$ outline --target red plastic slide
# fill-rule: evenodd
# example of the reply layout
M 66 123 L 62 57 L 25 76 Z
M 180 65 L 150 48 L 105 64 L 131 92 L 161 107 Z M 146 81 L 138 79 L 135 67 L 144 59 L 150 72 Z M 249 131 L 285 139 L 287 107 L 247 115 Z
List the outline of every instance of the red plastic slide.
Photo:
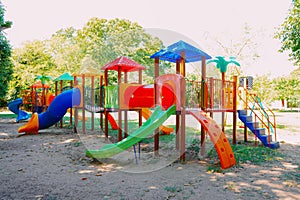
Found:
M 107 114 L 108 118 L 108 119 L 110 123 L 113 130 L 117 130 L 119 128 L 115 120 L 112 115 L 108 112 L 108 116 Z
M 226 169 L 231 167 L 236 164 L 236 161 L 234 157 L 234 154 L 231 147 L 229 142 L 225 135 L 220 128 L 213 119 L 208 116 L 206 116 L 206 113 L 202 111 L 190 111 L 189 113 L 197 119 L 208 133 L 212 142 L 213 143 L 219 157 L 222 169 Z

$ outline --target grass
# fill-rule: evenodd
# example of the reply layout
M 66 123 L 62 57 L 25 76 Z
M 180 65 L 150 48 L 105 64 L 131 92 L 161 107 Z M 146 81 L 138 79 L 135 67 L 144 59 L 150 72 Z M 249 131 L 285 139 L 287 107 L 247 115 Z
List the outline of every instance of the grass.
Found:
M 18 116 L 15 114 L 8 114 L 0 113 L 0 118 L 8 119 L 15 118 Z
M 250 163 L 256 165 L 260 165 L 265 163 L 270 162 L 278 161 L 283 159 L 284 155 L 276 150 L 272 149 L 262 146 L 255 146 L 254 147 L 252 143 L 243 143 L 245 144 L 233 145 L 232 146 L 232 150 L 233 150 L 236 161 L 236 166 L 241 168 L 241 164 L 246 163 Z M 210 165 L 207 170 L 213 172 L 221 172 L 223 171 L 220 167 L 215 165 Z M 215 150 L 216 149 L 210 149 L 212 150 L 208 153 L 208 157 L 212 159 L 218 159 L 218 156 Z
M 275 110 L 278 112 L 286 113 L 290 113 L 299 112 L 299 110 L 295 109 L 289 109 L 285 110 Z
M 287 128 L 286 125 L 278 124 L 276 126 L 277 129 L 283 129 Z
M 183 191 L 183 187 L 177 186 L 167 186 L 163 188 L 165 189 L 164 190 L 168 191 L 169 192 L 175 193 L 176 192 L 182 192 Z
M 276 161 L 282 159 L 283 155 L 275 150 L 262 146 L 254 146 L 253 142 L 249 142 L 247 143 L 242 143 L 238 145 L 232 145 L 232 147 L 235 157 L 237 163 L 236 166 L 240 167 L 244 163 L 250 163 L 255 165 L 259 165 L 268 162 Z M 197 155 L 200 150 L 200 130 L 188 127 L 186 129 L 186 138 L 187 150 Z M 218 155 L 213 147 L 208 154 L 208 158 L 212 159 L 211 165 L 207 169 L 208 171 L 217 172 L 223 172 L 218 163 L 216 166 L 216 160 L 219 160 Z M 160 135 L 160 139 L 159 139 L 161 143 L 166 143 L 174 141 L 176 136 L 173 132 L 172 134 L 168 135 Z M 138 121 L 129 121 L 128 124 L 129 128 L 128 129 L 131 133 L 138 128 Z M 151 135 L 147 138 L 145 138 L 141 141 L 146 144 L 153 143 L 154 141 L 153 135 Z M 118 134 L 118 130 L 110 130 L 109 135 L 116 138 Z M 171 127 L 175 129 L 175 126 L 171 126 Z M 90 123 L 86 123 L 87 126 Z M 283 126 L 279 128 L 285 128 Z M 170 190 L 172 188 L 166 188 Z M 242 133 L 237 134 L 243 134 Z

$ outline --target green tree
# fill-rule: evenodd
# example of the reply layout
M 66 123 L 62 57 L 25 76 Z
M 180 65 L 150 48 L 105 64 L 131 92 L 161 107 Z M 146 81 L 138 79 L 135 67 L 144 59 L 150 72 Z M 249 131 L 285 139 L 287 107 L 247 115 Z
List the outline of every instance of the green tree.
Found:
M 261 75 L 263 76 L 258 76 L 254 78 L 253 85 L 253 91 L 262 101 L 263 102 L 269 105 L 275 99 L 280 99 L 276 97 L 277 93 L 274 89 L 274 81 L 269 78 L 269 75 Z
M 5 33 L 2 31 L 4 30 L 11 27 L 12 23 L 11 21 L 5 21 L 4 18 L 4 13 L 5 11 L 1 2 L 0 0 L 0 84 L 0 107 L 5 105 L 6 101 L 6 96 L 7 94 L 9 81 L 11 80 L 13 71 L 13 66 L 10 58 L 11 56 L 11 47 L 8 40 L 7 39 Z
M 300 81 L 299 77 L 293 77 L 293 75 L 291 74 L 287 77 L 280 77 L 275 80 L 275 86 L 274 88 L 276 92 L 276 98 L 277 100 L 281 100 L 282 102 L 286 100 L 288 102 L 288 106 L 291 107 L 295 107 L 299 101 L 300 95 Z
M 5 10 L 3 5 L 1 1 L 0 2 L 0 32 L 1 32 L 6 29 L 9 28 L 11 28 L 12 24 L 12 22 L 10 21 L 5 21 L 4 18 Z
M 45 42 L 47 45 L 48 51 L 52 56 L 55 61 L 56 66 L 57 66 L 56 70 L 62 74 L 66 72 L 73 73 L 77 71 L 81 66 L 82 59 L 84 59 L 85 55 L 84 51 L 80 48 L 79 43 L 76 39 L 77 35 L 77 30 L 72 27 L 69 28 L 63 29 L 62 29 L 53 34 L 51 38 Z
M 145 76 L 153 77 L 153 60 L 148 57 L 162 48 L 163 48 L 163 44 L 158 38 L 154 38 L 150 35 L 146 33 L 144 29 L 139 25 L 128 20 L 122 19 L 116 19 L 110 20 L 95 18 L 91 18 L 82 29 L 78 30 L 77 36 L 76 40 L 77 40 L 81 50 L 84 54 L 88 54 L 92 56 L 93 60 L 97 62 L 100 67 L 106 64 L 120 56 L 126 56 L 143 65 L 147 68 L 144 74 L 144 78 L 147 79 Z
M 277 38 L 281 41 L 282 45 L 280 50 L 279 51 L 281 52 L 288 51 L 290 59 L 294 61 L 296 66 L 300 66 L 300 25 L 299 21 L 300 17 L 300 1 L 298 0 L 294 0 L 291 8 L 289 11 L 288 15 L 283 23 L 275 35 L 275 38 Z
M 46 47 L 45 42 L 36 40 L 31 42 L 26 43 L 24 47 L 20 48 L 14 49 L 12 57 L 14 64 L 14 68 L 13 79 L 10 83 L 10 89 L 9 93 L 11 98 L 15 98 L 19 96 L 22 89 L 23 90 L 28 89 L 31 84 L 33 84 L 37 75 L 42 74 L 51 76 L 55 77 L 59 75 L 59 73 L 57 70 L 55 62 L 51 55 L 48 51 Z
M 120 56 L 126 56 L 145 66 L 147 69 L 143 74 L 143 79 L 153 83 L 153 60 L 148 57 L 163 47 L 162 43 L 158 38 L 154 38 L 150 35 L 146 33 L 144 29 L 136 23 L 131 22 L 127 20 L 113 19 L 111 20 L 92 18 L 85 24 L 83 28 L 77 30 L 71 27 L 59 30 L 51 36 L 48 40 L 40 41 L 33 41 L 26 43 L 23 47 L 13 50 L 13 59 L 15 66 L 14 80 L 11 82 L 10 93 L 12 97 L 17 96 L 21 90 L 28 88 L 29 85 L 32 84 L 35 77 L 40 74 L 56 77 L 66 72 L 75 73 L 79 71 L 81 67 L 93 67 L 98 69 L 108 63 Z M 87 58 L 92 66 L 83 66 Z M 111 79 L 116 80 L 116 73 L 112 73 Z M 170 65 L 166 64 L 164 69 L 168 69 Z

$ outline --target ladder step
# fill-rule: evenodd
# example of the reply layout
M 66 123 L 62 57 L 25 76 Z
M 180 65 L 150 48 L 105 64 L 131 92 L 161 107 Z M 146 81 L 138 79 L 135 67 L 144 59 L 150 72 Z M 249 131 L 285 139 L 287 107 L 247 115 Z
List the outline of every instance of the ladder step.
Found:
M 250 130 L 258 129 L 259 127 L 259 122 L 247 122 L 246 125 Z
M 277 141 L 275 142 L 271 142 L 270 145 L 271 150 L 272 149 L 276 149 L 280 147 L 280 143 Z
M 239 115 L 247 115 L 247 110 L 239 110 L 237 111 Z
M 266 129 L 264 128 L 257 128 L 253 130 L 254 134 L 259 135 L 266 135 Z

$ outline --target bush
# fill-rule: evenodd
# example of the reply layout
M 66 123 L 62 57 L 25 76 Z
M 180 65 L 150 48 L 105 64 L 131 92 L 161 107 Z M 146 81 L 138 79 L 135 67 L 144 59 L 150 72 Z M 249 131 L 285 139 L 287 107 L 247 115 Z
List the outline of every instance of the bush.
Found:
M 0 97 L 0 107 L 7 107 L 7 101 L 3 98 Z

